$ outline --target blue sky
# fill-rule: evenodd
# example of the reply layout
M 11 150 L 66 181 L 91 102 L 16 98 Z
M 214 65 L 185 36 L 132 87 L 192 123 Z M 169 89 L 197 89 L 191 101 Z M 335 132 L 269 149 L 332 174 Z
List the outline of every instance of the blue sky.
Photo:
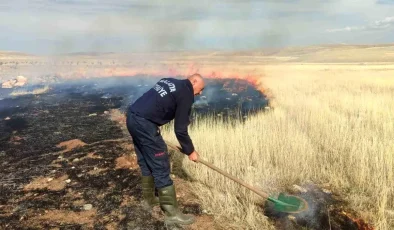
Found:
M 234 50 L 255 49 L 267 47 L 300 46 L 320 44 L 361 44 L 390 43 L 394 42 L 394 0 L 257 0 L 201 0 L 195 1 L 175 0 L 34 0 L 0 0 L 0 50 L 10 50 L 41 54 L 49 54 L 71 52 L 88 52 L 93 51 L 108 52 L 157 51 L 186 50 Z

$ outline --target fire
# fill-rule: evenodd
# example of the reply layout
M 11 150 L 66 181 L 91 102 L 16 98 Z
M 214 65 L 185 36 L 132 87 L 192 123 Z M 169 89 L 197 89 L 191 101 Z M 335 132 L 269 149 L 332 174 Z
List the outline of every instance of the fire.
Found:
M 345 216 L 354 223 L 356 224 L 358 229 L 361 230 L 374 230 L 374 228 L 365 222 L 363 219 L 359 218 L 355 218 L 353 217 L 348 213 L 344 211 L 342 211 L 341 214 Z
M 188 76 L 194 73 L 200 73 L 204 78 L 213 79 L 234 79 L 243 80 L 251 84 L 259 90 L 266 96 L 270 97 L 269 93 L 263 86 L 261 76 L 254 75 L 253 73 L 241 74 L 234 70 L 228 71 L 228 68 L 223 68 L 223 71 L 213 70 L 212 68 L 202 67 L 193 63 L 188 65 L 183 65 L 175 64 L 171 65 L 167 64 L 151 66 L 119 67 L 103 68 L 101 67 L 88 69 L 84 68 L 80 68 L 76 70 L 70 70 L 67 72 L 58 73 L 57 75 L 66 79 L 92 78 L 97 77 L 123 77 L 142 76 L 160 77 L 164 76 L 173 77 Z M 232 90 L 239 91 L 245 90 L 240 82 L 240 84 L 237 89 Z

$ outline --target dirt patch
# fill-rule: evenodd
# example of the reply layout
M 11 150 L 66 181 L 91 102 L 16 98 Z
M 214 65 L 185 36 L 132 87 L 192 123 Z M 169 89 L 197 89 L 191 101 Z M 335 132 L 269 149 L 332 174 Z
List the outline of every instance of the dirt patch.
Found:
M 86 225 L 89 227 L 93 227 L 94 219 L 96 215 L 96 209 L 92 209 L 87 211 L 76 212 L 64 210 L 55 210 L 45 211 L 45 212 L 42 216 L 38 216 L 33 219 L 34 223 L 34 220 L 39 221 L 41 225 L 43 221 L 47 221 L 61 223 L 68 223 L 73 224 Z
M 65 146 L 65 150 L 62 151 L 66 152 L 70 151 L 78 147 L 81 147 L 86 145 L 87 144 L 78 139 L 73 139 L 71 140 L 65 141 L 60 143 L 57 145 L 55 145 L 59 148 L 64 148 Z
M 134 203 L 132 202 L 136 202 L 135 201 L 134 197 L 126 195 L 124 195 L 123 198 L 122 203 L 121 201 L 120 207 L 124 207 L 128 205 Z
M 67 183 L 66 182 L 67 178 L 68 180 L 68 175 L 64 175 L 60 177 L 55 179 L 47 177 L 39 177 L 35 179 L 24 187 L 24 191 L 39 190 L 47 189 L 53 191 L 59 191 L 64 189 Z
M 116 169 L 124 168 L 125 169 L 133 169 L 138 168 L 138 166 L 136 158 L 132 156 L 123 156 L 116 159 Z
M 95 155 L 95 152 L 91 152 L 89 153 L 88 153 L 86 157 L 89 158 L 96 159 L 100 159 L 103 157 Z M 81 158 L 81 160 L 83 159 L 85 158 Z
M 86 202 L 83 200 L 82 193 L 72 190 L 74 189 L 69 188 L 65 191 L 67 192 L 65 196 L 63 197 L 70 200 L 73 200 L 73 204 L 75 201 L 76 205 L 78 202 Z M 81 203 L 82 205 L 86 203 Z
M 124 149 L 125 152 L 134 154 L 134 145 L 130 143 L 132 142 L 130 138 L 130 142 L 126 142 L 121 144 L 120 146 Z M 129 135 L 127 132 L 126 135 Z
M 119 123 L 120 124 L 125 124 L 126 122 L 126 116 L 118 109 L 111 109 L 110 112 L 110 119 L 113 121 L 115 121 Z
M 90 175 L 99 175 L 103 172 L 109 169 L 101 168 L 96 168 L 95 166 L 95 168 L 87 173 Z
M 86 202 L 86 201 L 82 199 L 77 200 L 73 201 L 73 203 L 71 203 L 75 206 L 82 206 L 87 203 Z
M 118 229 L 117 226 L 117 224 L 115 223 L 111 223 L 109 224 L 108 224 L 105 226 L 107 230 L 114 230 Z

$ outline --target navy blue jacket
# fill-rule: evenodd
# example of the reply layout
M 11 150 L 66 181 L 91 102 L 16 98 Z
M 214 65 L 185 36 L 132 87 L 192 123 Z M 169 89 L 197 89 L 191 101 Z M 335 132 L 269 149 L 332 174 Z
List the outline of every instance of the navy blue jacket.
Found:
M 176 136 L 181 146 L 183 151 L 186 155 L 190 155 L 195 150 L 191 139 L 188 133 L 188 126 L 190 122 L 189 118 L 192 106 L 194 102 L 194 91 L 191 82 L 187 79 L 182 80 L 171 78 L 163 78 L 156 83 L 156 85 L 145 93 L 130 106 L 130 111 L 160 126 L 166 124 L 175 118 L 174 127 Z

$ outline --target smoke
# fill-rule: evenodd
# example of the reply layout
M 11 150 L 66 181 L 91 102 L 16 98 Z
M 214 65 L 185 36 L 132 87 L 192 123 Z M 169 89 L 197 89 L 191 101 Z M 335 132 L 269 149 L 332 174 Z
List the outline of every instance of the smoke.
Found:
M 104 0 L 58 1 L 29 1 L 29 4 L 21 4 L 26 1 L 20 0 L 0 4 L 0 11 L 4 19 L 0 23 L 0 29 L 8 36 L 2 36 L 1 48 L 12 49 L 24 46 L 24 51 L 30 51 L 53 54 L 75 52 L 137 52 L 195 50 L 227 50 L 254 49 L 264 47 L 274 47 L 296 44 L 314 43 L 327 40 L 327 36 L 324 32 L 324 28 L 339 28 L 344 24 L 339 20 L 329 20 L 330 18 L 344 14 L 344 9 L 353 8 L 352 14 L 365 15 L 363 10 L 367 9 L 375 15 L 382 17 L 382 8 L 370 1 L 356 5 L 341 0 L 324 2 L 307 0 L 295 1 L 257 1 L 253 0 L 245 1 L 236 0 L 226 1 L 210 1 L 204 0 L 191 2 L 176 0 L 161 1 L 157 0 L 138 1 L 134 0 L 129 1 L 123 0 L 112 2 Z M 385 5 L 386 8 L 394 8 L 389 5 Z M 17 41 L 10 44 L 9 40 Z
M 222 87 L 217 87 L 217 84 L 213 85 L 210 85 L 209 82 L 206 82 L 206 85 L 204 90 L 201 95 L 196 97 L 194 104 L 194 107 L 199 108 L 207 107 L 213 104 L 213 103 L 217 103 L 221 101 L 223 99 L 228 97 L 222 94 L 219 94 L 218 89 Z
M 308 207 L 307 209 L 297 213 L 292 213 L 289 215 L 279 212 L 274 209 L 273 204 L 269 204 L 266 208 L 266 215 L 274 219 L 277 219 L 284 228 L 293 230 L 296 224 L 297 228 L 307 227 L 309 229 L 356 229 L 356 223 L 355 225 L 354 220 L 346 216 L 346 213 L 353 213 L 346 202 L 339 198 L 338 194 L 333 194 L 328 190 L 320 188 L 318 185 L 312 183 L 308 183 L 296 189 L 293 189 L 297 197 L 304 199 L 307 203 Z M 357 228 L 358 229 L 371 229 L 369 228 Z
M 216 90 L 212 87 L 206 86 L 206 87 L 203 92 L 201 96 L 198 97 L 198 101 L 197 99 L 195 102 L 196 105 L 205 104 L 203 105 L 211 103 L 214 99 L 214 95 L 217 90 Z
M 50 73 L 57 76 L 78 77 L 111 76 L 137 76 L 141 74 L 156 76 L 182 76 L 193 73 L 181 66 L 167 66 L 174 59 L 186 60 L 193 59 L 192 55 L 187 56 L 183 53 L 171 53 L 171 51 L 224 50 L 257 49 L 264 47 L 280 47 L 293 44 L 305 44 L 314 39 L 327 41 L 327 33 L 323 33 L 325 28 L 338 28 L 331 25 L 335 20 L 327 20 L 338 13 L 343 14 L 342 5 L 349 6 L 355 5 L 340 0 L 327 2 L 306 0 L 296 1 L 261 1 L 249 0 L 211 1 L 203 0 L 195 2 L 176 0 L 161 1 L 157 0 L 139 1 L 133 0 L 129 1 L 123 0 L 112 2 L 104 0 L 58 1 L 29 1 L 29 5 L 19 4 L 24 0 L 0 3 L 0 12 L 3 19 L 0 23 L 0 49 L 15 47 L 27 51 L 52 54 L 48 65 L 40 67 L 42 73 Z M 55 65 L 50 64 L 78 58 L 82 60 L 79 66 Z M 360 12 L 367 7 L 372 9 L 376 15 L 380 8 L 373 8 L 371 1 L 355 8 L 355 13 Z M 71 53 L 75 52 L 90 52 L 88 56 L 63 56 L 58 54 Z M 199 73 L 211 77 L 219 77 L 211 73 L 212 69 L 200 69 Z M 103 52 L 113 52 L 117 54 L 96 58 L 92 55 Z M 375 21 L 378 27 L 392 22 L 385 19 Z M 120 54 L 132 52 L 134 56 L 124 56 Z M 151 55 L 144 55 L 145 52 L 157 52 Z M 103 65 L 92 65 L 99 60 Z M 222 77 L 230 74 L 224 72 Z M 156 61 L 161 63 L 152 66 Z M 201 63 L 208 60 L 200 59 Z M 160 64 L 166 67 L 158 68 Z M 160 51 L 167 51 L 164 55 Z M 235 77 L 242 77 L 234 73 Z

